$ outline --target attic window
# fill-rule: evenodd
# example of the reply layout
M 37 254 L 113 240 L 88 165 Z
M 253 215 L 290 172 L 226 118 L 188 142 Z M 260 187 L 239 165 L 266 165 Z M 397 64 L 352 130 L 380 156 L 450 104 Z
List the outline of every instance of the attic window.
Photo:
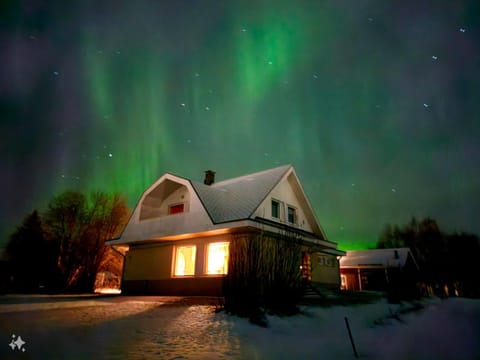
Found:
M 169 215 L 181 213 L 185 212 L 184 211 L 184 204 L 182 203 L 180 204 L 170 205 L 168 211 Z
M 273 218 L 280 219 L 280 206 L 281 206 L 280 202 L 276 200 L 272 200 L 271 203 L 271 214 Z
M 297 213 L 296 208 L 292 207 L 293 206 L 288 206 L 287 212 L 287 216 L 288 222 L 292 224 L 296 224 L 297 222 Z

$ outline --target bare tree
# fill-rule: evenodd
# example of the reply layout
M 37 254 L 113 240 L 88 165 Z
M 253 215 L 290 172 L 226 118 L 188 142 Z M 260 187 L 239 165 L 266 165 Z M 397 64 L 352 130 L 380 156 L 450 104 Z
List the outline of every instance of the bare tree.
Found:
M 251 321 L 266 327 L 265 312 L 288 315 L 298 312 L 297 304 L 303 294 L 302 280 L 300 268 L 302 251 L 301 238 L 292 233 L 278 234 L 268 234 L 263 232 L 258 234 L 237 235 L 230 243 L 230 249 L 228 273 L 224 280 L 225 309 L 227 312 L 250 318 Z
M 124 198 L 117 194 L 111 195 L 101 192 L 90 193 L 89 199 L 81 193 L 68 191 L 61 194 L 51 201 L 44 215 L 44 220 L 46 235 L 55 246 L 58 272 L 59 276 L 59 287 L 68 290 L 92 291 L 96 275 L 99 270 L 106 251 L 105 241 L 111 239 L 122 229 L 126 222 L 129 213 Z

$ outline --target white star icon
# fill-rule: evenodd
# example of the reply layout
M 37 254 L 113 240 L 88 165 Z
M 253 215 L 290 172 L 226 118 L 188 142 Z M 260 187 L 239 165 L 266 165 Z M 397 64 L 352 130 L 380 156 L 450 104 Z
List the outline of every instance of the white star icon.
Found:
M 21 336 L 18 336 L 17 341 L 16 339 L 15 343 L 18 349 L 21 349 L 26 342 L 22 340 Z

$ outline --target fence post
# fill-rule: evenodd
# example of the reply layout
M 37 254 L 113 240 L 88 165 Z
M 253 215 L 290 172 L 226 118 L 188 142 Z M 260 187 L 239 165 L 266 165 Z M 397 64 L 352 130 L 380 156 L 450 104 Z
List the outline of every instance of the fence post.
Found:
M 346 318 L 345 316 L 345 321 L 349 336 L 353 351 L 355 358 L 358 358 L 358 354 L 355 346 L 351 331 L 347 316 Z

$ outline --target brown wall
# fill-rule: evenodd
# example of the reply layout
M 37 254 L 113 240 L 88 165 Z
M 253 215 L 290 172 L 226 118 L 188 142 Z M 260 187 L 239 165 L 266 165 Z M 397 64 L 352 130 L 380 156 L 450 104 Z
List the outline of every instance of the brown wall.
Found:
M 359 286 L 357 269 L 341 269 L 341 275 L 345 275 L 346 279 L 345 290 L 360 290 Z
M 207 296 L 222 296 L 222 289 L 223 277 L 212 277 L 206 276 L 204 277 L 173 278 L 162 280 L 126 280 L 123 282 L 122 291 L 123 294 L 146 294 L 169 295 L 173 295 L 196 296 L 200 295 Z

